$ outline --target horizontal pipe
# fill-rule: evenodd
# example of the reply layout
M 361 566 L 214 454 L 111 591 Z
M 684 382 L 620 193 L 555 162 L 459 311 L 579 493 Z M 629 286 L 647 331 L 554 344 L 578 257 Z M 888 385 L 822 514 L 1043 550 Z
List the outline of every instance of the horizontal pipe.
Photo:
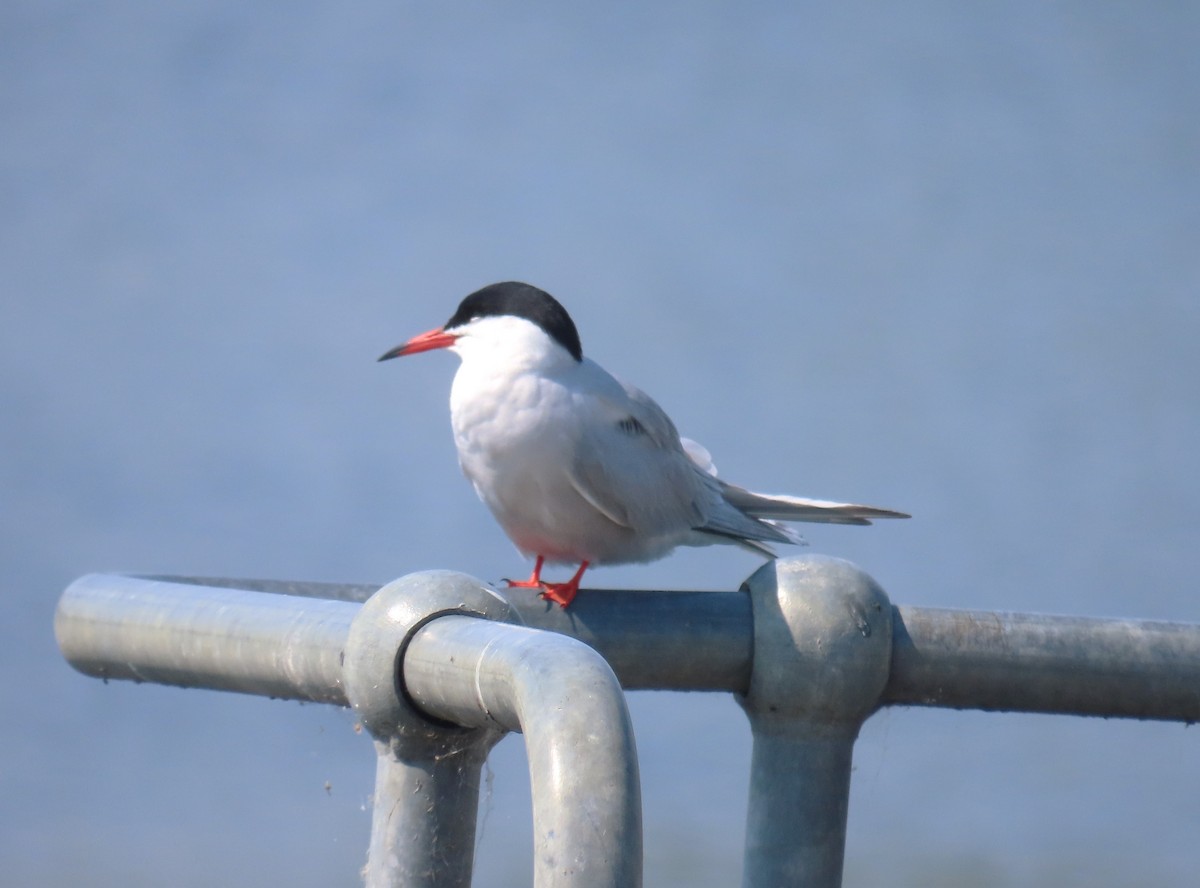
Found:
M 368 586 L 86 575 L 63 593 L 56 616 L 56 631 L 63 654 L 80 671 L 93 676 L 227 690 L 344 705 L 340 659 L 349 625 Z M 1200 721 L 1200 625 L 894 606 L 891 673 L 879 705 L 915 705 L 1192 721 Z M 525 624 L 579 638 L 603 654 L 626 689 L 746 691 L 753 647 L 749 596 L 742 592 L 636 592 L 587 589 L 565 610 L 541 601 L 523 589 L 508 595 Z M 269 591 L 226 587 L 226 581 Z
M 893 704 L 1189 721 L 1200 721 L 1200 625 L 1143 621 L 903 607 L 894 608 L 891 673 L 881 702 Z
M 341 677 L 341 657 L 351 622 L 361 606 L 354 602 L 182 583 L 163 579 L 94 574 L 77 579 L 64 593 L 55 612 L 55 631 L 61 651 L 74 668 L 92 677 L 241 692 L 266 696 L 347 705 Z
M 531 780 L 534 827 L 535 886 L 599 885 L 640 886 L 642 853 L 640 792 L 633 731 L 620 684 L 604 659 L 586 644 L 559 634 L 465 616 L 447 615 L 431 620 L 413 634 L 403 654 L 402 673 L 405 691 L 424 712 L 462 726 L 502 728 L 524 732 Z
M 575 637 L 603 654 L 627 690 L 668 690 L 745 692 L 749 684 L 753 647 L 753 620 L 749 595 L 742 591 L 650 591 L 583 589 L 567 610 L 542 600 L 527 589 L 514 589 L 506 595 L 525 624 Z
M 130 579 L 156 580 L 172 584 L 263 592 L 309 598 L 316 598 L 363 603 L 380 588 L 380 584 L 361 584 L 245 578 L 207 577 L 176 575 L 128 575 Z

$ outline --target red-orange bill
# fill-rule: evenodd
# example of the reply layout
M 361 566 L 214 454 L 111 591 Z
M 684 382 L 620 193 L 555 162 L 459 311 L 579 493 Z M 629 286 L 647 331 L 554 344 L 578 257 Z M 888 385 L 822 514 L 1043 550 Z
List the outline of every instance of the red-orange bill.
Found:
M 457 337 L 453 334 L 444 332 L 443 328 L 439 327 L 416 336 L 399 346 L 390 350 L 381 356 L 378 360 L 382 361 L 398 357 L 447 347 L 453 344 Z

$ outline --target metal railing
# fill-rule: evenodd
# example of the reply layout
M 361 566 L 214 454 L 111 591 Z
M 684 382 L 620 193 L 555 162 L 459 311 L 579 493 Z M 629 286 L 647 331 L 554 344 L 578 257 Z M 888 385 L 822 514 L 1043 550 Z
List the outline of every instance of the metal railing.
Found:
M 1200 625 L 895 607 L 872 579 L 845 561 L 812 555 L 767 563 L 736 592 L 589 591 L 564 612 L 525 593 L 511 598 L 467 576 L 446 571 L 414 574 L 377 589 L 367 586 L 110 575 L 83 576 L 64 592 L 55 618 L 59 644 L 70 664 L 87 675 L 351 705 L 375 740 L 378 764 L 366 882 L 370 886 L 469 886 L 481 768 L 491 747 L 508 731 L 523 731 L 528 749 L 534 813 L 534 873 L 536 886 L 640 886 L 642 851 L 637 760 L 622 688 L 725 691 L 736 694 L 751 723 L 753 744 L 743 886 L 840 885 L 853 745 L 864 720 L 881 707 L 895 704 L 1193 721 L 1200 719 Z

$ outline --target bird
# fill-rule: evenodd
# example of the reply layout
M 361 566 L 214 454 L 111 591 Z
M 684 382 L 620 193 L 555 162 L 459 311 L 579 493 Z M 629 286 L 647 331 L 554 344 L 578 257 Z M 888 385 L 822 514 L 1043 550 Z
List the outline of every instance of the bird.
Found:
M 420 334 L 381 355 L 379 361 L 445 348 L 461 359 L 450 392 L 451 425 L 461 469 L 505 533 L 525 557 L 536 559 L 529 580 L 505 580 L 510 588 L 530 588 L 565 610 L 575 598 L 588 566 L 653 561 L 679 547 L 732 543 L 773 559 L 771 544 L 805 544 L 802 537 L 781 521 L 866 525 L 876 519 L 909 518 L 906 513 L 862 505 L 754 492 L 719 479 L 708 450 L 679 434 L 666 412 L 644 392 L 616 378 L 584 354 L 577 328 L 565 308 L 550 294 L 530 284 L 512 281 L 488 285 L 465 297 L 445 325 Z M 546 563 L 579 565 L 566 582 L 548 582 L 540 576 Z

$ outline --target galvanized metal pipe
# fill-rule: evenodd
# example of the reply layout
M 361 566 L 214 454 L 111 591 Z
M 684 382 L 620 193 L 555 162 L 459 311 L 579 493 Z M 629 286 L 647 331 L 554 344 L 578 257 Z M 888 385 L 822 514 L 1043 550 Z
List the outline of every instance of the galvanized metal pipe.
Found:
M 820 725 L 808 720 L 776 717 L 758 711 L 750 716 L 753 735 L 742 888 L 787 888 L 792 885 L 807 888 L 836 888 L 842 882 L 853 749 L 859 725 Z
M 555 886 L 641 886 L 642 846 L 640 788 L 633 732 L 621 687 L 607 662 L 592 649 L 577 640 L 539 630 L 457 616 L 442 616 L 420 627 L 405 647 L 402 671 L 405 690 L 423 711 L 456 724 L 523 731 L 526 736 L 534 816 L 534 884 L 540 888 Z
M 78 579 L 62 594 L 54 626 L 64 656 L 78 670 L 91 676 L 208 688 L 346 705 L 338 654 L 367 586 L 93 574 Z M 1193 721 L 1200 721 L 1200 625 L 896 606 L 893 610 L 893 655 L 889 680 L 879 703 Z M 585 590 L 568 611 L 550 606 L 523 591 L 507 595 L 523 623 L 579 638 L 603 653 L 626 689 L 724 690 L 744 693 L 749 683 L 753 637 L 750 597 L 744 592 L 646 592 Z
M 532 698 L 553 691 L 554 670 L 536 656 L 557 649 L 556 637 L 539 634 L 503 653 L 482 649 L 469 683 L 453 678 L 462 668 L 434 662 L 443 646 L 465 655 L 456 634 L 485 631 L 449 614 L 473 611 L 582 638 L 606 656 L 626 688 L 701 689 L 740 692 L 755 735 L 744 885 L 836 885 L 840 872 L 852 747 L 861 719 L 883 704 L 920 705 L 1200 721 L 1200 625 L 892 607 L 865 576 L 843 562 L 813 556 L 768 564 L 737 593 L 586 592 L 565 612 L 520 591 L 507 599 L 472 579 L 442 571 L 398 580 L 391 597 L 377 595 L 359 609 L 369 587 L 94 575 L 73 582 L 61 599 L 54 624 L 63 654 L 78 670 L 90 675 L 354 705 L 375 735 L 380 755 L 368 885 L 468 884 L 480 764 L 502 729 L 523 724 L 530 744 L 540 742 L 529 720 L 553 722 L 552 711 L 537 712 Z M 531 758 L 549 762 L 532 776 L 562 772 L 561 752 L 531 750 Z M 432 714 L 486 727 L 460 728 L 433 721 L 407 703 L 409 694 Z M 610 782 L 616 796 L 636 794 L 636 770 Z M 401 689 L 397 656 L 407 646 L 417 649 Z M 430 589 L 447 597 L 435 608 L 420 596 Z M 630 740 L 609 738 L 602 745 L 619 749 Z M 622 873 L 615 884 L 637 884 Z
M 749 689 L 740 701 L 751 722 L 753 747 L 742 888 L 834 888 L 841 884 L 853 746 L 861 725 L 875 708 L 887 679 L 890 658 L 892 609 L 885 593 L 865 574 L 843 560 L 813 556 L 767 563 L 746 582 L 754 613 L 754 663 Z
M 348 705 L 342 684 L 341 654 L 352 621 L 361 608 L 353 602 L 292 596 L 205 585 L 190 585 L 158 578 L 92 574 L 74 581 L 62 595 L 55 616 L 55 631 L 62 654 L 79 672 L 96 677 L 231 691 L 274 697 Z
M 440 571 L 408 575 L 379 589 L 361 608 L 344 643 L 344 681 L 350 703 L 375 740 L 378 755 L 371 836 L 365 875 L 366 888 L 468 888 L 471 879 L 481 766 L 489 750 L 504 733 L 495 727 L 466 728 L 434 720 L 414 705 L 401 680 L 401 664 L 406 645 L 423 624 L 447 614 L 472 614 L 471 619 L 504 620 L 512 616 L 506 601 L 479 582 L 462 574 Z
M 904 607 L 895 608 L 891 672 L 881 703 L 1187 721 L 1200 721 L 1200 625 L 1158 622 Z
M 753 647 L 753 623 L 750 598 L 744 591 L 646 591 L 590 589 L 579 595 L 567 610 L 542 600 L 527 590 L 516 589 L 506 595 L 524 624 L 576 637 L 603 654 L 627 690 L 654 689 L 743 692 L 749 683 Z
M 368 859 L 363 874 L 365 888 L 470 888 L 474 864 L 475 838 L 482 765 L 501 733 L 463 732 L 455 738 L 452 731 L 444 731 L 441 746 L 421 745 L 416 752 L 395 738 L 375 739 L 377 758 Z

